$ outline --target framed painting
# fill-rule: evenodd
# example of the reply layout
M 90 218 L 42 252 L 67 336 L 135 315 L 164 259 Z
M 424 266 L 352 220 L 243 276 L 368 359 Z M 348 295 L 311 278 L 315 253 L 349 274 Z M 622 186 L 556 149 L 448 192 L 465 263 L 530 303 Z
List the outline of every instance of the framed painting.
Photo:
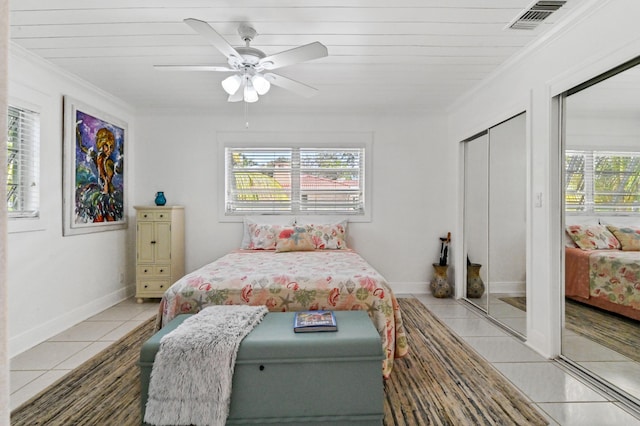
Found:
M 127 227 L 126 203 L 127 177 L 125 162 L 127 142 L 127 123 L 95 109 L 65 95 L 64 100 L 64 149 L 63 172 L 63 236 L 122 229 Z

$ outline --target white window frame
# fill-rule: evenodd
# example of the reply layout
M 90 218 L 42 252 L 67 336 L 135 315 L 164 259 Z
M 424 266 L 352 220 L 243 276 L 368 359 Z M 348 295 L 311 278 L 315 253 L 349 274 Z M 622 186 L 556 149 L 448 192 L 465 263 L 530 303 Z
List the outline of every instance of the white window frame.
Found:
M 218 188 L 218 214 L 220 222 L 239 222 L 243 220 L 244 214 L 228 214 L 226 210 L 226 148 L 250 148 L 254 147 L 271 148 L 309 148 L 313 147 L 324 148 L 364 148 L 365 152 L 364 161 L 364 172 L 361 177 L 364 181 L 364 211 L 360 214 L 342 214 L 338 212 L 327 212 L 326 216 L 334 217 L 339 216 L 348 217 L 350 222 L 371 222 L 371 178 L 373 146 L 372 132 L 315 132 L 311 133 L 301 132 L 219 132 L 217 136 L 218 144 L 219 183 Z M 273 215 L 297 216 L 304 217 L 307 213 L 301 212 L 284 211 Z M 322 216 L 323 214 L 314 212 L 307 214 L 312 216 Z
M 31 181 L 30 187 L 22 195 L 23 199 L 30 203 L 35 203 L 35 214 L 28 215 L 14 214 L 8 213 L 8 233 L 38 230 L 44 229 L 42 218 L 41 181 L 40 166 L 42 133 L 41 135 L 42 118 L 41 110 L 38 106 L 16 99 L 10 98 L 7 105 L 22 111 L 31 112 L 37 115 L 38 120 L 36 125 L 33 144 L 26 152 L 34 157 L 25 160 L 31 163 L 31 167 L 26 171 L 31 175 L 27 176 L 21 176 L 22 182 Z M 7 201 L 7 190 L 5 187 L 5 204 Z M 18 155 L 24 155 L 24 151 Z

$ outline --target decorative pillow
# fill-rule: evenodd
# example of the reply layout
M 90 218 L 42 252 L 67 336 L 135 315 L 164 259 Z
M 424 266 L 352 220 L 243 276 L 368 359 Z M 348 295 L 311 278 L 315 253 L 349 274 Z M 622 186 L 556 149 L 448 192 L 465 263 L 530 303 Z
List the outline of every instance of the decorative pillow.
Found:
M 565 231 L 564 235 L 564 239 L 565 247 L 568 247 L 577 248 L 578 246 L 573 239 L 568 233 L 568 231 Z
M 285 227 L 279 233 L 276 244 L 276 252 L 305 251 L 311 251 L 315 250 L 315 246 L 309 233 L 302 227 Z
M 612 232 L 619 242 L 623 251 L 640 251 L 640 227 L 629 226 L 621 227 L 611 226 L 607 226 L 608 230 Z
M 278 236 L 285 227 L 284 225 L 260 224 L 252 223 L 248 225 L 250 238 L 248 246 L 246 248 L 253 250 L 275 250 Z
M 347 248 L 346 243 L 346 237 L 347 221 L 345 220 L 338 223 L 328 224 L 306 224 L 304 227 L 311 237 L 316 249 L 327 249 L 331 250 L 338 249 L 343 249 Z
M 612 233 L 603 225 L 567 225 L 567 231 L 572 238 L 579 247 L 584 250 L 595 249 L 620 249 L 620 243 Z
M 251 249 L 258 248 L 265 249 L 262 247 L 267 241 L 265 240 L 260 242 L 254 241 L 252 245 L 252 239 L 256 231 L 256 225 L 263 226 L 265 231 L 270 227 L 277 226 L 281 228 L 285 226 L 293 226 L 295 218 L 291 216 L 264 215 L 262 216 L 245 216 L 243 219 L 243 238 L 239 248 L 244 249 Z M 271 249 L 275 249 L 275 241 L 280 229 L 278 229 L 269 233 L 272 234 L 273 243 Z

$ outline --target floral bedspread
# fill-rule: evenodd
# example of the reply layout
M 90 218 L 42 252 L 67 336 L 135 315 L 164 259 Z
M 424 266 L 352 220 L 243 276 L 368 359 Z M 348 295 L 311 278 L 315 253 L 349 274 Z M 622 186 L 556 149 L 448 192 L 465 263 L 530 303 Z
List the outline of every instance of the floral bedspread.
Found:
M 640 252 L 614 250 L 598 251 L 590 256 L 590 296 L 607 300 L 614 303 L 631 307 L 635 309 L 640 309 Z
M 260 251 L 240 250 L 228 254 L 183 277 L 167 290 L 161 301 L 157 329 L 163 326 L 180 313 L 196 313 L 208 305 L 235 304 L 264 305 L 271 311 L 278 312 L 309 310 L 366 310 L 380 335 L 386 358 L 383 362 L 383 376 L 388 378 L 392 370 L 394 358 L 402 357 L 409 351 L 399 306 L 393 293 L 383 277 L 358 254 L 350 250 L 325 250 L 277 253 L 273 251 Z

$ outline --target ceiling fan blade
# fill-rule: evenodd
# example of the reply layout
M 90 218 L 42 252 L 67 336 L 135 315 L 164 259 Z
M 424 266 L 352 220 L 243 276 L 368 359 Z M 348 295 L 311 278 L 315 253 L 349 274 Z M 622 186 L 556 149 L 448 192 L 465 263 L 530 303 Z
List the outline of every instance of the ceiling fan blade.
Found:
M 328 53 L 326 46 L 319 42 L 314 42 L 309 44 L 301 46 L 272 55 L 261 59 L 259 63 L 264 69 L 269 70 L 275 69 L 310 60 L 326 57 Z
M 244 99 L 244 92 L 245 84 L 244 79 L 242 83 L 236 92 L 228 97 L 228 102 L 236 102 L 243 101 Z
M 195 65 L 154 65 L 154 69 L 155 68 L 162 71 L 203 71 L 226 72 L 235 72 L 238 70 L 224 66 Z
M 315 95 L 319 91 L 312 87 L 307 85 L 275 73 L 265 73 L 264 76 L 271 84 L 278 86 L 296 93 L 305 97 L 310 97 Z
M 233 57 L 240 61 L 242 57 L 226 40 L 207 23 L 203 21 L 191 18 L 188 18 L 183 21 L 201 35 L 222 53 L 227 57 Z

